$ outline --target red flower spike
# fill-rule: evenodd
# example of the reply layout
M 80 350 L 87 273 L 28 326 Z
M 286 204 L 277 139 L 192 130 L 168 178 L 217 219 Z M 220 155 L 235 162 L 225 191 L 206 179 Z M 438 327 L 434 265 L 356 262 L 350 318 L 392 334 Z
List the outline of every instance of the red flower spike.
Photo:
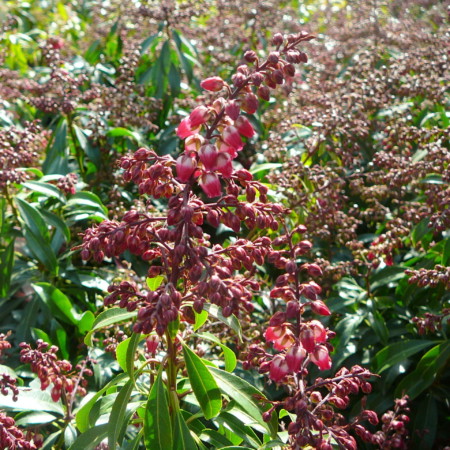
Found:
M 316 300 L 311 303 L 311 308 L 314 313 L 325 316 L 331 315 L 331 312 L 324 302 L 320 300 Z
M 222 81 L 222 78 L 216 76 L 214 77 L 210 77 L 204 80 L 200 83 L 200 86 L 204 89 L 208 91 L 216 92 L 221 90 L 224 87 L 225 83 L 223 79 Z
M 285 359 L 291 373 L 295 373 L 299 371 L 303 362 L 307 355 L 306 350 L 300 345 L 292 345 L 286 353 Z
M 223 132 L 223 139 L 225 143 L 232 147 L 237 151 L 241 150 L 243 147 L 243 143 L 240 135 L 236 127 L 232 126 L 228 126 Z
M 210 115 L 210 114 L 207 107 L 203 106 L 198 106 L 198 107 L 194 109 L 191 113 L 189 117 L 191 127 L 194 128 L 200 125 L 205 123 L 208 119 Z
M 328 349 L 323 345 L 320 345 L 316 347 L 314 351 L 310 356 L 312 362 L 317 365 L 317 367 L 321 370 L 329 370 L 331 367 L 331 359 L 329 355 Z
M 200 185 L 202 189 L 209 198 L 219 197 L 222 193 L 220 181 L 218 177 L 215 173 L 206 173 L 201 176 L 200 181 Z
M 217 148 L 213 144 L 208 144 L 202 146 L 198 152 L 200 159 L 204 166 L 207 171 L 212 171 L 216 170 L 216 164 L 218 153 Z
M 283 356 L 279 355 L 275 356 L 271 363 L 270 368 L 269 375 L 272 380 L 276 382 L 280 382 L 289 372 L 289 368 Z
M 247 118 L 243 116 L 239 116 L 235 122 L 235 126 L 240 134 L 248 138 L 250 138 L 254 136 L 255 132 L 250 122 Z
M 187 182 L 190 178 L 194 172 L 197 167 L 197 161 L 193 158 L 187 155 L 183 154 L 177 159 L 176 164 L 176 170 L 178 179 L 182 182 Z

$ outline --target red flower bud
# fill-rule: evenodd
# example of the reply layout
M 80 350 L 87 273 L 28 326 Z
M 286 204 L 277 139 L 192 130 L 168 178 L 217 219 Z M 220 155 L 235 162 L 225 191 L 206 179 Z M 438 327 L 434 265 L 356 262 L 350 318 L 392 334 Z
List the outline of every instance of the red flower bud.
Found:
M 299 371 L 303 362 L 307 355 L 306 350 L 300 345 L 294 345 L 288 349 L 285 359 L 291 373 L 295 373 Z
M 230 100 L 225 108 L 226 115 L 227 114 L 232 120 L 236 120 L 239 116 L 240 112 L 240 107 L 238 102 L 234 100 Z
M 211 77 L 204 80 L 200 83 L 201 87 L 206 90 L 215 92 L 219 91 L 224 87 L 225 83 L 220 77 L 214 76 L 216 77 Z
M 221 152 L 219 152 L 217 157 L 216 164 L 216 170 L 220 172 L 223 176 L 225 178 L 229 178 L 231 175 L 233 170 L 232 159 L 229 153 Z
M 325 316 L 331 315 L 331 312 L 324 302 L 320 300 L 316 300 L 311 303 L 311 308 L 314 313 Z
M 259 103 L 258 99 L 256 95 L 252 93 L 248 93 L 244 98 L 242 101 L 241 106 L 242 109 L 249 114 L 254 114 L 258 108 L 259 104 Z
M 250 122 L 247 118 L 243 116 L 239 116 L 235 122 L 235 126 L 240 134 L 248 138 L 250 138 L 254 136 L 255 132 Z
M 208 108 L 204 106 L 198 106 L 198 107 L 194 109 L 191 113 L 189 117 L 190 123 L 191 128 L 194 128 L 204 123 L 208 120 L 209 116 Z

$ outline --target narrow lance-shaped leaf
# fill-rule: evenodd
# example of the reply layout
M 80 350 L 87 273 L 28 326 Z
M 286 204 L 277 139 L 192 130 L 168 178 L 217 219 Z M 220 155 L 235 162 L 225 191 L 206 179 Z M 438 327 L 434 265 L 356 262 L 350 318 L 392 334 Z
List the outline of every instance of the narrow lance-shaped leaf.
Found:
M 183 345 L 183 352 L 189 379 L 195 395 L 206 419 L 210 419 L 215 416 L 221 411 L 222 403 L 220 391 L 214 378 L 200 358 L 185 345 Z
M 160 370 L 151 388 L 146 406 L 144 418 L 144 433 L 145 445 L 147 449 L 161 450 L 172 449 L 172 428 L 169 409 L 166 389 L 162 379 L 162 371 Z

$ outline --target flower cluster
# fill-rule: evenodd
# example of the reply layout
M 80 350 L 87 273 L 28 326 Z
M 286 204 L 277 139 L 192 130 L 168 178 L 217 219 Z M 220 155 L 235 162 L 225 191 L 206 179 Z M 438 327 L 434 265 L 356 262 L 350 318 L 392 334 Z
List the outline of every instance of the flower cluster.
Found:
M 72 370 L 72 364 L 65 360 L 59 360 L 57 355 L 58 347 L 52 346 L 41 340 L 36 340 L 36 349 L 32 349 L 30 345 L 26 343 L 20 343 L 21 350 L 20 355 L 21 362 L 30 364 L 32 371 L 36 373 L 41 383 L 41 389 L 44 390 L 52 384 L 51 395 L 54 402 L 58 402 L 62 395 L 65 397 L 76 393 L 82 396 L 86 395 L 87 380 L 83 376 L 92 376 L 92 371 L 86 367 L 85 363 L 78 364 L 75 371 Z
M 20 129 L 14 126 L 0 130 L 0 189 L 4 189 L 8 185 L 12 183 L 19 183 L 25 181 L 28 177 L 27 173 L 22 169 L 31 166 L 36 162 L 39 155 L 45 147 L 47 140 L 47 135 L 35 121 L 30 123 L 26 123 L 24 128 Z
M 76 193 L 76 185 L 78 181 L 78 176 L 74 173 L 70 173 L 64 176 L 63 176 L 58 179 L 56 184 L 58 188 L 67 194 L 72 194 L 72 195 Z
M 38 434 L 25 433 L 16 426 L 13 418 L 7 416 L 4 412 L 0 411 L 0 448 L 12 450 L 34 450 L 42 447 L 43 441 L 42 436 Z
M 212 245 L 202 227 L 205 222 L 217 228 L 221 223 L 238 233 L 242 226 L 252 229 L 278 229 L 278 223 L 285 210 L 279 205 L 268 202 L 268 187 L 254 179 L 249 171 L 242 169 L 235 169 L 232 162 L 244 145 L 244 140 L 252 137 L 255 132 L 247 116 L 255 113 L 259 103 L 258 96 L 267 100 L 271 90 L 281 83 L 295 71 L 293 63 L 306 61 L 304 54 L 296 49 L 297 45 L 312 38 L 308 33 L 284 37 L 280 34 L 275 34 L 273 40 L 278 50 L 261 63 L 254 52 L 247 52 L 245 58 L 254 68 L 242 64 L 232 78 L 233 86 L 218 77 L 207 78 L 201 84 L 203 89 L 224 94 L 210 105 L 197 107 L 178 127 L 177 134 L 184 142 L 184 152 L 175 162 L 170 156 L 158 156 L 154 151 L 141 148 L 131 156 L 123 157 L 120 161 L 124 179 L 138 185 L 140 194 L 156 198 L 168 198 L 166 214 L 158 215 L 132 209 L 124 215 L 121 221 L 105 221 L 85 233 L 81 253 L 84 260 L 91 258 L 99 262 L 105 257 L 116 257 L 127 250 L 149 263 L 148 277 L 163 276 L 164 282 L 155 290 L 149 292 L 134 282 L 125 281 L 111 285 L 105 301 L 106 305 L 118 304 L 130 311 L 138 309 L 134 332 L 149 333 L 154 330 L 160 335 L 164 333 L 169 323 L 177 318 L 181 312 L 183 318 L 189 322 L 195 312 L 201 312 L 205 303 L 210 302 L 222 307 L 224 316 L 246 314 L 254 308 L 251 301 L 254 290 L 259 290 L 259 284 L 248 275 L 233 274 L 243 268 L 251 274 L 255 271 L 255 264 L 263 264 L 265 258 L 271 250 L 271 240 L 265 236 L 252 240 L 240 239 L 225 248 L 221 244 Z M 195 193 L 197 183 L 208 198 L 217 198 L 216 202 L 206 202 Z M 244 194 L 245 202 L 239 197 Z

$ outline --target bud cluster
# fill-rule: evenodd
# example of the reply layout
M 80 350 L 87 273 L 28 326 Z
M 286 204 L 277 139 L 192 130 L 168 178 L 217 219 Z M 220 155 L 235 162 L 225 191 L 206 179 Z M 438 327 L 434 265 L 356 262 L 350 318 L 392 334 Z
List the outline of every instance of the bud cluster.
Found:
M 4 412 L 0 411 L 0 448 L 12 450 L 20 449 L 27 450 L 34 450 L 42 447 L 43 441 L 42 436 L 38 434 L 33 434 L 29 432 L 25 433 L 16 426 L 13 418 L 7 416 Z
M 76 393 L 82 396 L 86 395 L 87 380 L 83 376 L 92 376 L 92 370 L 85 368 L 83 364 L 77 365 L 76 371 L 72 371 L 72 364 L 65 360 L 59 360 L 57 356 L 58 347 L 52 346 L 41 340 L 36 340 L 36 349 L 32 349 L 30 345 L 24 342 L 19 344 L 21 350 L 20 355 L 20 359 L 22 363 L 30 364 L 32 372 L 36 373 L 41 383 L 41 389 L 44 390 L 52 384 L 51 397 L 56 403 L 61 397 Z

